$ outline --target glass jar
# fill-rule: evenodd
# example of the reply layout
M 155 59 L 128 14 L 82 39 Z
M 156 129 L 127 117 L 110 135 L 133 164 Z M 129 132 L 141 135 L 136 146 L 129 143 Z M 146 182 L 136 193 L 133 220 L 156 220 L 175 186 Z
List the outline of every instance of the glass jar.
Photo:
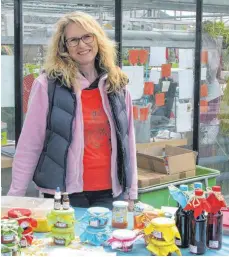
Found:
M 14 242 L 16 238 L 17 234 L 18 226 L 17 221 L 13 220 L 2 220 L 1 225 L 1 243 L 4 244 L 10 244 Z
M 122 201 L 115 201 L 114 203 L 113 201 L 112 219 L 112 227 L 115 228 L 119 228 L 124 229 L 122 228 L 127 228 L 128 224 L 128 202 Z
M 136 234 L 134 231 L 125 229 L 119 229 L 113 231 L 111 239 L 108 240 L 108 244 L 111 245 L 111 248 L 114 249 L 124 252 L 128 252 L 132 251 L 133 245 L 137 238 Z

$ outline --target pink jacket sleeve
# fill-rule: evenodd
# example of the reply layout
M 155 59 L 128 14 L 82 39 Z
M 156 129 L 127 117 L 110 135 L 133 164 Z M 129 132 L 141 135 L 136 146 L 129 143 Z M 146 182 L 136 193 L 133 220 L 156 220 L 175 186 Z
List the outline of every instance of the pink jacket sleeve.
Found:
M 29 102 L 29 106 L 23 126 L 19 140 L 17 146 L 12 168 L 12 181 L 10 189 L 7 195 L 16 196 L 24 196 L 26 192 L 28 185 L 32 179 L 34 172 L 40 156 L 42 150 L 45 137 L 46 127 L 46 121 L 48 110 L 48 98 L 46 81 L 47 81 L 43 74 L 41 75 L 34 81 L 30 95 Z
M 127 115 L 129 123 L 129 141 L 130 155 L 131 171 L 133 176 L 132 179 L 132 185 L 129 191 L 129 198 L 125 193 L 123 198 L 133 200 L 138 199 L 138 183 L 137 170 L 136 151 L 135 133 L 134 126 L 133 109 L 132 100 L 130 94 L 128 90 L 126 90 L 126 101 Z

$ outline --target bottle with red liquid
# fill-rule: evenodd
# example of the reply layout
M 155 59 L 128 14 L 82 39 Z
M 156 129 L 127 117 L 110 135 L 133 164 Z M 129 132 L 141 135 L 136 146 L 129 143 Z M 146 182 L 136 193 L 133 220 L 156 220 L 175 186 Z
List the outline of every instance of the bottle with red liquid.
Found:
M 176 239 L 176 245 L 181 248 L 187 248 L 189 247 L 190 229 L 191 215 L 191 211 L 184 211 L 181 205 L 179 205 L 178 209 L 175 214 L 175 217 L 176 225 L 179 231 L 181 238 L 182 239 Z M 186 185 L 180 185 L 180 190 L 183 192 L 187 192 L 188 194 L 188 186 Z
M 192 215 L 190 226 L 190 246 L 189 244 L 190 252 L 197 255 L 199 255 L 204 254 L 206 251 L 206 230 L 207 220 L 204 214 L 204 208 L 202 212 L 196 219 L 194 216 L 194 215 L 193 211 L 191 217 Z M 203 198 L 203 194 L 204 194 L 203 190 L 199 189 L 195 190 L 195 196 L 198 200 L 198 198 Z M 201 208 L 201 207 L 202 206 L 198 207 Z
M 207 200 L 212 207 L 214 207 L 210 213 L 208 213 L 207 218 L 207 247 L 212 249 L 219 250 L 221 249 L 222 245 L 222 237 L 223 219 L 223 215 L 221 211 L 222 207 L 220 203 L 218 204 L 216 203 L 220 201 L 215 194 L 215 193 L 221 196 L 222 198 L 221 191 L 221 187 L 219 186 L 213 186 L 212 189 L 213 193 L 212 191 L 207 199 Z M 224 198 L 223 201 L 221 202 L 224 202 Z

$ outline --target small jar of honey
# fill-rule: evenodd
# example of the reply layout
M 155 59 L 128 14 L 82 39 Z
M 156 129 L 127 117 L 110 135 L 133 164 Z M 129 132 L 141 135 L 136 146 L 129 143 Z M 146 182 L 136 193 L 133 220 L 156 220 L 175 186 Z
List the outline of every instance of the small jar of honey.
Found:
M 127 228 L 128 224 L 128 202 L 122 201 L 115 201 L 114 203 L 113 201 L 112 219 L 112 227 L 114 228 L 118 228 L 122 229 Z

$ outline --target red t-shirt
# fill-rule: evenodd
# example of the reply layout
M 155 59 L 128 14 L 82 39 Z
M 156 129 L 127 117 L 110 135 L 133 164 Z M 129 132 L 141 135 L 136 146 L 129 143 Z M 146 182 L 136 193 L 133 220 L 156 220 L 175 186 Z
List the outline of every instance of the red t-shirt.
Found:
M 84 186 L 83 191 L 93 191 L 110 189 L 112 188 L 111 179 L 111 134 L 109 122 L 106 114 L 103 108 L 102 99 L 98 88 L 90 90 L 83 90 L 81 95 L 82 101 L 82 107 L 84 126 L 84 156 L 83 160 L 84 170 L 83 176 Z

